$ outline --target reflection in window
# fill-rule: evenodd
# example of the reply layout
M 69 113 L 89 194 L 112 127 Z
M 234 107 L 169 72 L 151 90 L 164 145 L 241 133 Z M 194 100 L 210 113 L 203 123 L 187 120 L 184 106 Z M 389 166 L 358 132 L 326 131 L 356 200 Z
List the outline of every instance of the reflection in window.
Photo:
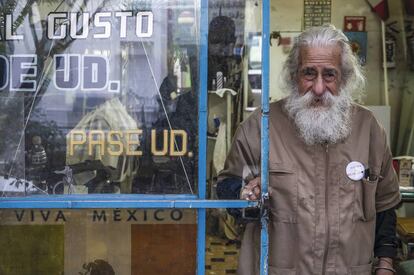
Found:
M 179 3 L 168 1 L 85 1 L 81 4 L 57 1 L 39 1 L 28 7 L 24 1 L 15 1 L 1 19 L 10 24 L 7 39 L 0 40 L 0 64 L 2 68 L 0 102 L 0 132 L 4 138 L 0 144 L 0 191 L 3 196 L 22 196 L 36 194 L 146 193 L 194 193 L 196 180 L 198 80 L 198 2 L 186 0 Z

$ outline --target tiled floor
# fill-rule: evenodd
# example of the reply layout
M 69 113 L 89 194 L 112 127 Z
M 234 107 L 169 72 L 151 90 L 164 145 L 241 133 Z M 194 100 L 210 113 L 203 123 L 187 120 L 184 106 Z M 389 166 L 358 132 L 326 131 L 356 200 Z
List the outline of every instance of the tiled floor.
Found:
M 213 236 L 207 236 L 206 259 L 206 265 L 205 270 L 207 275 L 215 275 L 236 274 L 237 265 L 239 249 L 239 244 Z

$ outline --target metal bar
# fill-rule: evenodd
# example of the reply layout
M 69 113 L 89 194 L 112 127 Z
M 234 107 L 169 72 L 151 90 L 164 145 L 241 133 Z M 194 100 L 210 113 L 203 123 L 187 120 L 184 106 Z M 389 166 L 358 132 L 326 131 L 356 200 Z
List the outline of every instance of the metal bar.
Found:
M 200 80 L 199 85 L 199 107 L 198 112 L 199 128 L 198 132 L 199 136 L 198 182 L 198 195 L 200 200 L 206 200 L 206 171 L 207 163 L 206 165 L 207 147 L 207 108 L 208 84 L 207 86 L 208 78 L 208 20 L 209 22 L 208 13 L 208 0 L 201 0 L 200 5 L 200 23 L 199 52 L 199 70 L 200 74 L 199 76 Z M 205 209 L 198 209 L 197 241 L 197 275 L 205 275 L 205 251 L 206 243 L 205 245 L 206 223 L 206 207 L 202 207 Z
M 123 200 L 127 201 L 134 200 L 132 201 L 147 200 L 194 200 L 198 198 L 196 195 L 186 194 L 164 194 L 166 195 L 158 194 L 108 194 L 88 194 L 82 195 L 76 194 L 78 195 L 35 195 L 23 197 L 4 197 L 0 198 L 0 203 L 4 201 L 42 201 L 78 201 L 82 200 L 95 201 L 110 201 Z
M 206 234 L 206 210 L 207 209 L 203 208 L 202 209 L 198 209 L 198 213 L 197 220 L 198 218 L 197 231 L 197 275 L 204 275 L 205 273 L 205 264 Z
M 411 200 L 409 199 L 413 200 L 414 198 L 414 193 L 412 192 L 407 192 L 401 191 L 401 196 L 403 201 L 406 200 Z
M 77 209 L 100 208 L 132 208 L 136 209 L 165 208 L 195 209 L 218 208 L 234 208 L 257 207 L 258 203 L 257 201 L 235 200 L 201 200 L 197 199 L 193 200 L 132 200 L 91 200 L 87 199 L 75 200 L 35 200 L 27 199 L 21 200 L 17 199 L 1 200 L 0 203 L 0 209 L 12 209 L 17 208 L 34 209 L 38 208 L 61 209 Z M 205 224 L 205 220 L 201 221 L 202 217 L 200 218 L 201 225 Z M 201 232 L 205 232 L 204 228 Z
M 208 72 L 208 0 L 201 0 L 200 18 L 201 22 L 200 22 L 199 55 L 200 70 L 199 99 L 199 109 L 198 113 L 199 127 L 198 131 L 199 137 L 199 149 L 198 156 L 199 154 L 198 169 L 198 193 L 200 199 L 205 199 L 206 195 L 206 175 L 207 135 L 207 98 L 208 90 L 207 92 Z
M 262 103 L 261 134 L 261 175 L 262 197 L 262 207 L 266 206 L 265 202 L 268 198 L 268 158 L 269 152 L 268 148 L 269 142 L 268 126 L 269 106 L 269 60 L 270 62 L 269 54 L 270 48 L 269 44 L 270 32 L 270 5 L 269 0 L 263 0 L 262 5 L 262 80 Z M 261 243 L 260 266 L 260 275 L 267 275 L 268 273 L 268 214 L 265 207 L 261 217 Z

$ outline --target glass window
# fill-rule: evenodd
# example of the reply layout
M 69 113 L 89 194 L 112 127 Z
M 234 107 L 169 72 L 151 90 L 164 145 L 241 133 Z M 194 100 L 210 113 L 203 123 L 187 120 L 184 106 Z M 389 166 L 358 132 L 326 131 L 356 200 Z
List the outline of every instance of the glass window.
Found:
M 199 70 L 199 1 L 49 1 L 11 1 L 3 5 L 0 21 L 5 23 L 0 39 L 0 135 L 0 191 L 3 197 L 42 194 L 140 193 L 196 193 L 197 169 L 197 151 Z
M 4 275 L 27 274 L 106 274 L 110 275 L 119 274 L 173 274 L 194 275 L 196 270 L 196 214 L 194 210 L 172 209 L 91 209 L 85 210 L 12 209 L 0 211 L 0 247 L 9 249 L 0 249 L 0 273 Z

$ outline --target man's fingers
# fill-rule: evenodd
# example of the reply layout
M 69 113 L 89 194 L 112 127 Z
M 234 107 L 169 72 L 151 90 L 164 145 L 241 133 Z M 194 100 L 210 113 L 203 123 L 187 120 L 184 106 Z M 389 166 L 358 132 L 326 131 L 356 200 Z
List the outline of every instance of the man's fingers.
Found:
M 260 197 L 261 191 L 260 182 L 260 178 L 256 178 L 252 180 L 243 188 L 241 195 L 241 199 L 254 200 L 258 200 Z
M 261 191 L 261 190 L 260 186 L 255 186 L 253 189 L 253 193 L 256 197 L 260 197 Z
M 258 198 L 254 195 L 251 196 L 246 199 L 249 200 L 253 200 L 251 201 L 258 200 Z
M 248 194 L 242 199 L 249 200 L 258 200 L 258 197 L 252 192 Z
M 259 177 L 255 178 L 253 180 L 249 181 L 248 185 L 253 186 L 251 187 L 260 186 L 261 182 L 261 178 Z
M 250 191 L 246 188 L 243 188 L 241 194 L 241 199 L 247 199 L 249 195 Z

